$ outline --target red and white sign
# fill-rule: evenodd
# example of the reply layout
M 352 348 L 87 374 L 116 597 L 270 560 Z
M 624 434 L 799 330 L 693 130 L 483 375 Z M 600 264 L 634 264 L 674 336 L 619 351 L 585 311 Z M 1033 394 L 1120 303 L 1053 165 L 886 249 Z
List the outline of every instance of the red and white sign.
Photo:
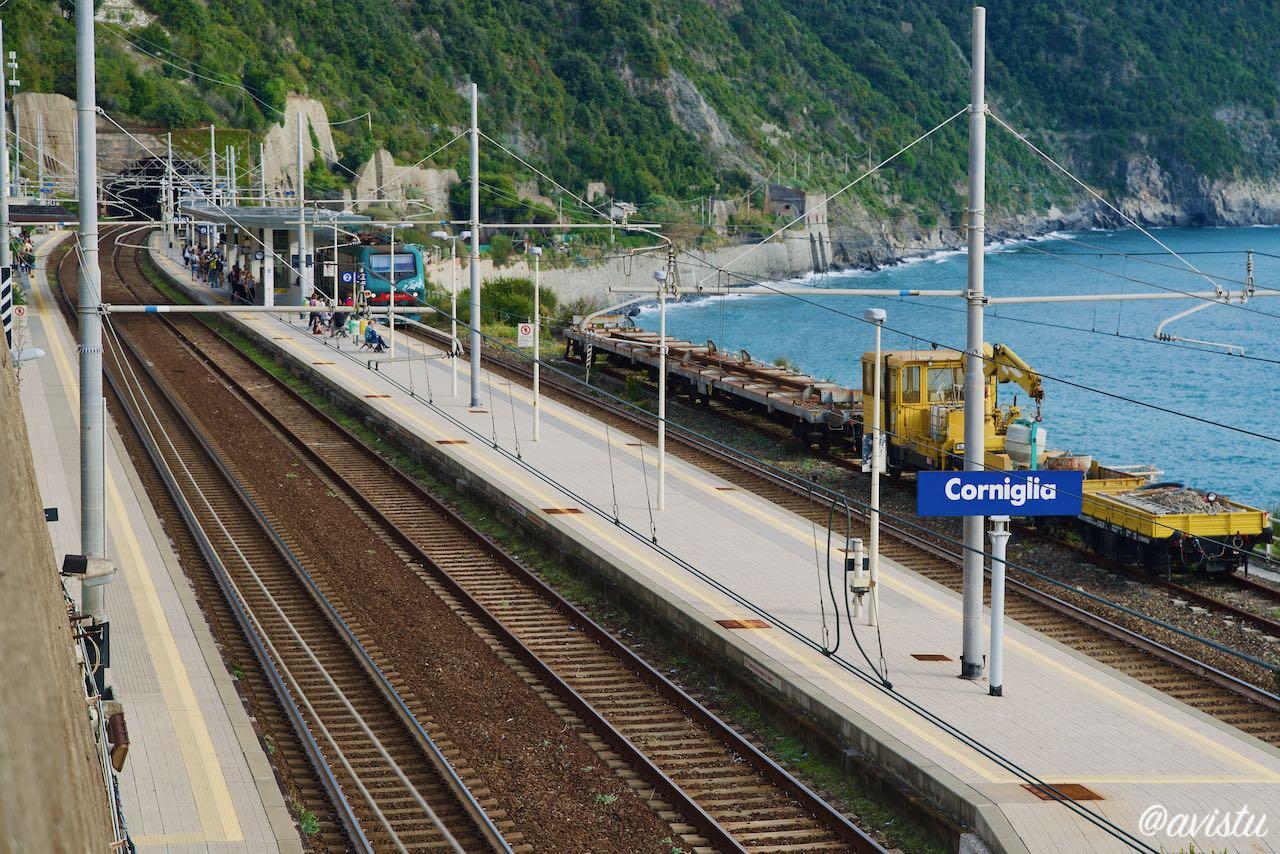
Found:
M 517 347 L 532 347 L 534 342 L 533 323 L 518 323 L 517 332 Z

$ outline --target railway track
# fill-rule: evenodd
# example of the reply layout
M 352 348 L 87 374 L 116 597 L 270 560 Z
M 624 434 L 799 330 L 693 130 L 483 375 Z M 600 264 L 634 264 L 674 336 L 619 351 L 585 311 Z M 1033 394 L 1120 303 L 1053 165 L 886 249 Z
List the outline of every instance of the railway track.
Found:
M 193 424 L 192 416 L 157 379 L 145 359 L 127 340 L 109 337 L 104 347 L 112 367 L 111 387 L 188 524 L 241 628 L 328 797 L 330 805 L 354 850 L 469 851 L 505 846 L 500 832 L 411 712 L 405 699 L 373 662 L 378 651 L 360 644 L 354 627 L 331 604 L 296 559 L 283 533 L 272 526 Z
M 1273 745 L 1280 745 L 1280 698 L 1275 685 L 1266 686 L 1218 668 L 1174 647 L 1178 636 L 1170 632 L 1160 640 L 1023 581 L 1007 577 L 1006 615 L 1186 704 Z M 687 461 L 807 519 L 826 525 L 831 501 L 782 472 L 708 442 L 668 424 L 667 449 Z M 883 520 L 881 524 L 881 553 L 924 576 L 957 591 L 962 587 L 960 555 L 921 533 Z M 656 434 L 654 419 L 598 398 L 575 384 L 542 371 L 543 393 L 642 439 L 652 439 Z M 531 369 L 509 357 L 486 351 L 485 356 L 494 372 L 527 384 L 531 382 Z M 408 326 L 412 334 L 437 345 L 444 345 L 448 336 Z M 855 506 L 855 536 L 868 537 L 865 521 Z M 1214 606 L 1229 611 L 1233 606 L 1215 599 Z M 1245 611 L 1247 618 L 1256 621 L 1258 615 Z M 1259 669 L 1258 682 L 1268 675 Z
M 416 567 L 420 579 L 517 668 L 526 673 L 605 761 L 648 799 L 690 847 L 708 850 L 794 851 L 883 850 L 874 840 L 512 559 L 448 508 L 209 328 L 193 319 L 162 319 L 168 331 L 280 435 L 286 437 L 354 511 L 378 527 L 407 562 Z M 150 289 L 126 247 L 115 247 L 113 262 L 118 278 L 140 302 Z M 155 302 L 159 294 L 147 293 L 145 301 Z

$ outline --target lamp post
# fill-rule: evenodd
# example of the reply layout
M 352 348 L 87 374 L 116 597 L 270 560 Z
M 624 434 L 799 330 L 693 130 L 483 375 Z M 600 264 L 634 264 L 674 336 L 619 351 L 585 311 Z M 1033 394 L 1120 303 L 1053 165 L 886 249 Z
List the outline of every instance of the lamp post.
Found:
M 882 442 L 882 375 L 883 371 L 881 343 L 883 326 L 888 316 L 883 309 L 872 308 L 864 310 L 864 320 L 875 324 L 875 359 L 872 402 L 870 468 L 871 473 L 869 535 L 870 605 L 867 616 L 867 624 L 875 627 L 878 623 L 879 530 L 880 526 L 880 475 L 883 465 Z
M 540 436 L 539 358 L 540 354 L 540 259 L 543 249 L 536 245 L 529 250 L 534 257 L 535 274 L 533 292 L 533 405 L 533 441 L 538 441 Z
M 456 399 L 458 392 L 457 358 L 460 352 L 460 344 L 457 332 L 457 265 L 456 242 L 460 239 L 465 241 L 470 238 L 471 233 L 468 229 L 453 237 L 444 231 L 438 231 L 432 232 L 432 236 L 438 239 L 444 239 L 449 241 L 451 250 L 451 294 L 450 313 L 451 333 L 450 356 L 452 375 L 452 396 Z

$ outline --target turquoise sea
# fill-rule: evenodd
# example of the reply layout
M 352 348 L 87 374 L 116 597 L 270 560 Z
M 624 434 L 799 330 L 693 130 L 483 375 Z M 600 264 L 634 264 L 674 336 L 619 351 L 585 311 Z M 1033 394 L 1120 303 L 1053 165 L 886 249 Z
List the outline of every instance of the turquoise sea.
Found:
M 1147 463 L 1164 470 L 1164 480 L 1177 480 L 1267 509 L 1280 505 L 1280 443 L 1182 417 L 1190 415 L 1271 437 L 1280 437 L 1280 297 L 1253 300 L 1242 307 L 1213 305 L 1167 327 L 1170 334 L 1242 346 L 1248 359 L 1196 344 L 1169 345 L 1151 338 L 1159 320 L 1203 301 L 1179 299 L 1122 302 L 988 306 L 986 340 L 1008 344 L 1046 377 L 1043 418 L 1051 447 L 1064 448 L 1115 464 Z M 865 307 L 886 309 L 885 349 L 964 345 L 965 309 L 961 299 L 825 297 L 820 288 L 964 289 L 967 260 L 963 252 L 944 252 L 877 272 L 832 273 L 804 280 L 814 291 L 802 299 L 779 295 L 713 298 L 669 306 L 668 327 L 671 335 L 697 342 L 712 338 L 720 348 L 745 348 L 757 359 L 786 357 L 810 374 L 852 385 L 861 352 L 874 348 L 873 328 L 860 320 Z M 1048 239 L 988 247 L 986 287 L 991 296 L 1211 290 L 1211 285 L 1138 231 L 1122 230 L 1050 235 Z M 1259 288 L 1280 288 L 1280 228 L 1154 229 L 1154 235 L 1224 287 L 1238 293 L 1246 270 L 1246 250 L 1254 250 L 1254 279 Z M 647 305 L 635 319 L 644 328 L 658 328 L 657 307 Z M 1004 386 L 1002 400 L 1020 389 Z M 1092 388 L 1143 403 L 1105 396 Z

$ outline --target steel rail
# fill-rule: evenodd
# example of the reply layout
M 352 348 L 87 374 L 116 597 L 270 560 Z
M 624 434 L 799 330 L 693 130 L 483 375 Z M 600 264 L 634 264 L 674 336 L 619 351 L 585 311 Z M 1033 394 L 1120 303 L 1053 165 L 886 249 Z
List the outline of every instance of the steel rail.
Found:
M 498 851 L 511 852 L 510 847 L 435 743 L 430 738 L 397 692 L 352 631 L 275 529 L 198 429 L 191 414 L 184 404 L 177 400 L 128 338 L 120 335 L 118 339 L 177 417 L 178 423 L 185 428 L 233 492 L 268 537 L 349 649 L 362 670 L 381 694 L 401 723 L 419 745 L 424 755 L 484 838 Z M 123 287 L 132 290 L 119 268 L 119 250 L 113 254 L 115 269 Z M 388 759 L 388 765 L 406 781 L 407 776 L 395 761 Z M 357 711 L 353 716 L 359 721 L 364 719 Z M 410 782 L 406 787 L 412 792 L 417 790 Z M 369 805 L 376 812 L 379 808 L 375 802 Z
M 231 487 L 243 504 L 250 510 L 339 633 L 402 723 L 412 734 L 446 784 L 485 838 L 495 850 L 509 853 L 511 849 L 496 826 L 458 775 L 456 771 L 338 611 L 262 511 L 195 425 L 194 417 L 183 403 L 175 398 L 146 362 L 139 357 L 132 342 L 120 335 L 121 341 L 134 355 L 171 408 L 177 413 L 200 446 Z M 119 251 L 113 253 L 113 261 L 119 273 Z M 120 275 L 122 285 L 132 291 L 132 286 Z M 185 341 L 185 337 L 174 326 L 173 333 Z M 206 366 L 213 367 L 206 358 Z
M 124 404 L 126 400 L 112 372 L 104 370 L 104 378 L 121 409 L 186 524 L 200 552 L 208 564 L 235 620 L 245 637 L 274 695 L 304 748 L 309 761 L 349 837 L 359 850 L 372 853 L 373 849 L 362 829 L 360 821 L 296 703 L 274 661 L 267 652 L 263 640 L 244 605 L 234 591 L 229 573 L 198 520 L 192 507 L 174 478 L 162 454 L 141 422 L 141 415 Z M 66 311 L 74 315 L 74 309 L 64 289 L 60 286 L 53 289 Z M 67 250 L 57 264 L 56 275 L 61 284 L 62 266 L 73 253 Z

